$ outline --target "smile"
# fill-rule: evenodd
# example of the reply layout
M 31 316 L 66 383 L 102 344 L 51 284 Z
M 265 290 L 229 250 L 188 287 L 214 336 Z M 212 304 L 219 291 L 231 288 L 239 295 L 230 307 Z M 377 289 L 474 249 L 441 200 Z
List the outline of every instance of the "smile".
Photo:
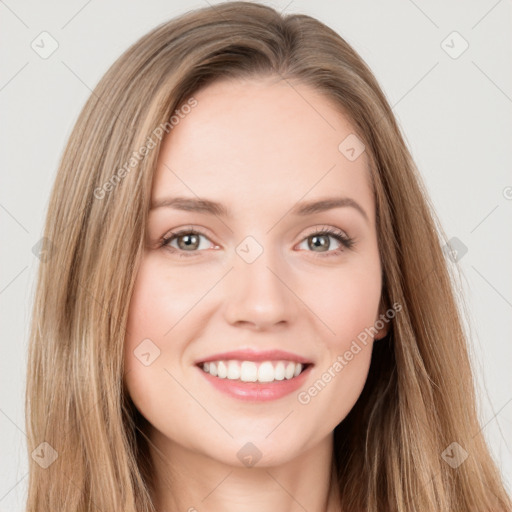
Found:
M 296 362 L 284 359 L 255 361 L 230 359 L 212 359 L 207 362 L 196 363 L 197 370 L 214 389 L 232 398 L 248 402 L 266 402 L 279 399 L 296 392 L 306 381 L 314 366 L 312 363 Z
M 251 361 L 231 360 L 208 361 L 200 364 L 200 368 L 206 373 L 217 378 L 243 382 L 250 382 L 269 383 L 277 381 L 289 380 L 299 376 L 307 366 L 302 364 L 291 361 L 263 361 L 259 362 Z

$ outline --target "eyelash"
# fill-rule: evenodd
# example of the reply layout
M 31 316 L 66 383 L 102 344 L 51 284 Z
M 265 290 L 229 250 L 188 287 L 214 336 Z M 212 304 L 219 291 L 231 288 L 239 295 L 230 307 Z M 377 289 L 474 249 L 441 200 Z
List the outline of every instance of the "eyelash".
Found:
M 331 250 L 326 253 L 314 253 L 314 257 L 319 257 L 321 258 L 337 256 L 346 250 L 351 250 L 355 243 L 353 238 L 349 237 L 342 231 L 326 226 L 317 231 L 313 232 L 304 238 L 301 243 L 308 238 L 315 236 L 329 235 L 338 241 L 343 247 L 335 250 Z M 170 246 L 169 243 L 180 236 L 186 234 L 190 234 L 202 236 L 209 238 L 203 233 L 191 228 L 186 228 L 176 232 L 172 232 L 162 238 L 160 242 L 160 246 L 181 257 L 195 257 L 199 251 L 191 251 L 188 255 L 187 252 Z M 314 251 L 306 251 L 310 253 Z

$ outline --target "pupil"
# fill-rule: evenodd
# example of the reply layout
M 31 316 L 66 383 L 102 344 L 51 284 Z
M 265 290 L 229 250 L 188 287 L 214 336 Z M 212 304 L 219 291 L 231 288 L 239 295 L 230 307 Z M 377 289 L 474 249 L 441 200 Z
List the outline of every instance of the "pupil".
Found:
M 322 235 L 320 236 L 316 235 L 312 237 L 313 241 L 313 246 L 316 247 L 328 247 L 329 243 L 328 238 L 326 235 Z M 320 241 L 320 243 L 315 243 L 315 241 Z
M 197 235 L 193 234 L 191 235 L 184 235 L 180 237 L 182 240 L 187 239 L 187 242 L 184 242 L 180 243 L 180 246 L 187 248 L 191 247 L 196 248 L 197 244 L 197 239 L 198 239 Z

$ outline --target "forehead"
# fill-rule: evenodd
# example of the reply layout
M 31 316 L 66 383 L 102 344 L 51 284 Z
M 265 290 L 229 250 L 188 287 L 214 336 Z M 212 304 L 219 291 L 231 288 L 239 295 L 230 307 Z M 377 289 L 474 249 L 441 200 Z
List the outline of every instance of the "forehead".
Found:
M 352 197 L 363 204 L 370 217 L 374 217 L 374 207 L 370 184 L 367 155 L 364 151 L 355 159 L 350 160 L 340 148 L 340 143 L 355 136 L 355 131 L 349 120 L 322 94 L 306 85 L 282 80 L 264 78 L 248 80 L 225 80 L 214 83 L 193 94 L 198 104 L 186 114 L 182 114 L 180 120 L 165 137 L 161 149 L 153 184 L 153 201 L 174 195 L 211 198 L 231 206 L 234 210 L 252 205 L 256 208 L 291 206 L 298 201 L 336 195 Z

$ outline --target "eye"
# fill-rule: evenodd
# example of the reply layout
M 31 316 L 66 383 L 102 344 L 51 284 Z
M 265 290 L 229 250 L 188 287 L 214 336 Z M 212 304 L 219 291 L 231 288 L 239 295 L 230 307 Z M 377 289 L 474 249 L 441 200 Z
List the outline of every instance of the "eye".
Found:
M 307 243 L 307 247 L 313 251 L 310 251 L 316 253 L 315 256 L 324 257 L 336 256 L 339 255 L 347 249 L 351 249 L 356 241 L 347 235 L 343 231 L 326 226 L 319 231 L 316 231 L 309 235 L 302 243 Z M 329 250 L 331 244 L 329 238 L 333 238 L 342 246 L 335 250 Z
M 196 249 L 208 249 L 208 244 L 201 246 L 201 237 L 207 238 L 205 235 L 193 229 L 188 228 L 176 232 L 172 232 L 161 240 L 161 246 L 166 248 L 182 257 L 194 256 Z M 173 241 L 177 243 L 178 247 L 172 246 Z
M 301 242 L 302 244 L 306 242 L 308 247 L 316 256 L 323 257 L 335 256 L 340 254 L 344 251 L 353 247 L 355 240 L 346 235 L 343 231 L 327 226 L 319 230 L 314 232 Z M 208 237 L 202 233 L 192 228 L 187 228 L 171 233 L 162 238 L 160 246 L 169 250 L 173 253 L 177 253 L 181 257 L 195 256 L 200 249 L 208 249 L 208 244 L 201 244 L 201 237 L 208 240 Z M 340 246 L 337 250 L 329 250 L 331 244 L 329 238 L 334 238 Z M 172 245 L 175 241 L 178 247 Z

